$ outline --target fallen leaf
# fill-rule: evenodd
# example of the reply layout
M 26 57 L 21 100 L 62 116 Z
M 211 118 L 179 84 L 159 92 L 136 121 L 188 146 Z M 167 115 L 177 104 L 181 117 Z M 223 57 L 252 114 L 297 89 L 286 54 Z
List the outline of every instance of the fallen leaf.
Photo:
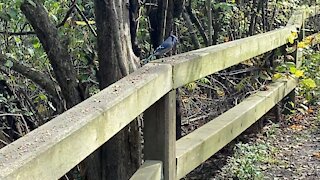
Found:
M 313 152 L 313 157 L 320 159 L 320 152 L 315 152 L 314 154 Z
M 309 108 L 308 111 L 308 113 L 313 113 L 315 111 L 313 109 Z
M 305 127 L 301 125 L 293 125 L 289 126 L 289 128 L 296 131 L 300 131 L 304 129 Z

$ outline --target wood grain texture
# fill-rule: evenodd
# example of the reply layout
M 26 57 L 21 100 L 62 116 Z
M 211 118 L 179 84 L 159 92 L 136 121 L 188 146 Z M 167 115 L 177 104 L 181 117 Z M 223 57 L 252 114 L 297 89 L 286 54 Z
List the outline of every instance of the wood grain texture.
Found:
M 174 88 L 177 88 L 188 83 L 232 66 L 261 54 L 267 52 L 283 45 L 287 43 L 287 40 L 291 32 L 294 27 L 292 26 L 287 27 L 265 33 L 242 39 L 217 45 L 205 48 L 170 57 L 161 59 L 154 62 L 169 64 L 173 66 L 173 75 Z
M 144 158 L 148 160 L 159 160 L 163 162 L 164 180 L 176 180 L 176 153 L 175 155 L 176 147 L 175 145 L 176 141 L 176 104 L 176 91 L 172 90 L 153 105 L 149 109 L 145 111 L 144 116 L 144 153 Z
M 176 145 L 177 149 L 176 155 L 177 161 L 177 178 L 181 178 L 191 171 L 222 148 L 235 138 L 271 109 L 276 104 L 284 97 L 295 88 L 297 80 L 291 79 L 289 80 L 283 80 L 269 85 L 267 91 L 261 91 L 251 96 L 250 96 L 238 105 L 191 133 L 177 141 Z
M 171 67 L 167 65 L 149 64 L 119 81 L 83 102 L 42 126 L 0 150 L 0 179 L 58 179 L 114 135 L 129 123 L 151 105 L 158 100 L 172 89 L 171 71 Z
M 291 17 L 290 18 L 287 23 L 287 26 L 295 26 L 300 32 L 300 28 L 304 25 L 305 20 L 309 18 L 310 17 L 320 14 L 320 7 L 318 6 L 312 6 L 310 7 L 301 7 L 295 10 Z
M 162 175 L 162 170 L 163 166 L 161 161 L 154 161 L 146 160 L 138 170 L 130 179 L 131 180 L 162 180 L 163 174 Z

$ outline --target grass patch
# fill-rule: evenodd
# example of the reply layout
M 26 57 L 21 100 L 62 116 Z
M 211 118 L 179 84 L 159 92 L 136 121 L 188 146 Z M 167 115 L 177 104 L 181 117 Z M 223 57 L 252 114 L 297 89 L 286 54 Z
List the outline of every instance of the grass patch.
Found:
M 257 179 L 255 180 L 263 179 L 263 175 L 262 170 L 269 164 L 276 164 L 279 162 L 274 158 L 274 154 L 277 152 L 276 148 L 269 145 L 265 143 L 251 144 L 247 144 L 249 143 L 244 144 L 240 142 L 236 145 L 234 150 L 235 152 L 233 156 L 228 159 L 228 165 L 224 167 L 222 171 L 226 171 L 233 178 L 242 180 L 247 179 Z
M 244 180 L 250 179 L 257 180 L 264 179 L 263 172 L 265 170 L 271 165 L 280 165 L 284 162 L 280 162 L 276 157 L 276 155 L 280 150 L 276 147 L 269 143 L 268 140 L 275 138 L 278 131 L 279 125 L 277 124 L 271 124 L 264 134 L 267 137 L 258 140 L 252 143 L 244 143 L 240 142 L 236 144 L 234 148 L 234 152 L 233 156 L 228 158 L 226 166 L 221 169 L 222 173 L 228 176 L 228 178 Z

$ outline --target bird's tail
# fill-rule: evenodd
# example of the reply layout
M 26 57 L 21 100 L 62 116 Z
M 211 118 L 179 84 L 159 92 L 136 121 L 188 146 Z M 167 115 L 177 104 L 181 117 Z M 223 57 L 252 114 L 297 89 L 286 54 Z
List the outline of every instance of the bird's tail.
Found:
M 142 60 L 141 63 L 142 65 L 146 64 L 152 60 L 152 58 L 156 55 L 152 54 L 147 58 Z

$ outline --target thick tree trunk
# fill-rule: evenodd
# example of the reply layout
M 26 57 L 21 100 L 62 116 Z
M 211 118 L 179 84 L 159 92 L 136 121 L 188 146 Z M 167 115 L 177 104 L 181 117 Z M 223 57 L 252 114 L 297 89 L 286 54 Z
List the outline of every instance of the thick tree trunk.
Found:
M 61 88 L 62 95 L 66 101 L 66 108 L 70 108 L 82 101 L 80 94 L 78 90 L 78 83 L 76 77 L 76 72 L 73 66 L 71 57 L 68 51 L 67 43 L 64 43 L 65 40 L 59 35 L 56 26 L 49 20 L 48 13 L 42 4 L 39 0 L 33 0 L 34 4 L 33 2 L 31 5 L 29 1 L 24 1 L 21 6 L 21 9 L 32 26 L 36 34 L 43 46 L 48 56 L 51 65 L 55 74 L 55 77 Z
M 120 0 L 95 0 L 95 6 L 96 20 L 98 35 L 97 39 L 98 43 L 98 47 L 99 65 L 100 69 L 99 73 L 100 77 L 100 88 L 102 89 L 113 83 L 137 69 L 139 64 L 139 60 L 134 54 L 132 50 L 131 39 L 130 35 L 129 14 L 128 7 L 126 1 Z
M 168 0 L 154 0 L 151 2 L 159 4 L 158 5 L 157 8 L 150 9 L 149 11 L 149 15 L 151 30 L 150 29 L 151 42 L 153 46 L 154 49 L 156 49 L 162 42 L 165 36 L 166 26 L 167 15 L 168 9 Z
M 98 45 L 99 69 L 100 88 L 102 89 L 108 86 L 137 69 L 139 65 L 139 59 L 133 54 L 130 34 L 129 11 L 127 1 L 121 0 L 95 0 L 95 9 L 97 29 L 98 34 L 97 41 Z M 136 120 L 122 130 L 104 145 L 85 160 L 87 168 L 87 179 L 100 180 L 108 179 L 109 180 L 122 180 L 129 179 L 139 166 L 141 162 L 141 140 Z
M 174 4 L 173 0 L 168 0 L 167 10 L 165 11 L 167 11 L 166 16 L 166 22 L 165 27 L 164 38 L 168 37 L 171 33 L 173 31 L 173 27 L 174 23 L 173 20 Z
M 138 21 L 137 21 L 139 17 L 139 8 L 140 10 L 139 0 L 129 0 L 130 3 L 129 8 L 130 27 L 131 40 L 133 51 L 137 57 L 140 57 L 141 53 L 141 49 L 138 45 L 137 38 L 137 33 Z

